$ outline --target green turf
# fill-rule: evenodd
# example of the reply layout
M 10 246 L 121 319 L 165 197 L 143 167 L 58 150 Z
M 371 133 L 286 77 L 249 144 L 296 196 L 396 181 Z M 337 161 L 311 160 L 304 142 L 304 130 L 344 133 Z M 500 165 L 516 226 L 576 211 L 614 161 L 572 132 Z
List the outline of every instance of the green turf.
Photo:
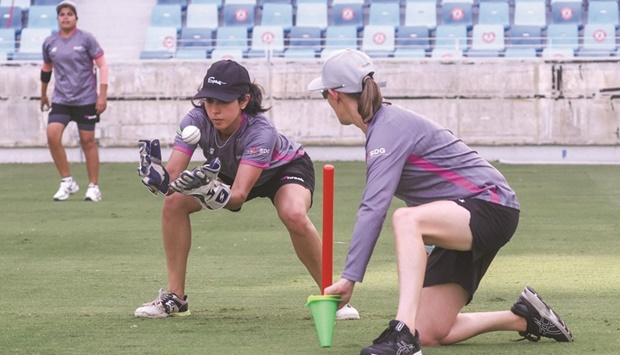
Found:
M 393 246 L 389 222 L 378 243 L 364 283 L 357 285 L 353 303 L 361 312 L 363 320 L 337 323 L 332 348 L 320 349 L 308 307 L 303 307 L 308 296 L 319 292 L 294 254 L 289 238 L 268 200 L 251 201 L 237 215 L 226 211 L 197 213 L 193 218 L 194 236 L 189 265 L 187 289 L 191 303 L 192 317 L 157 320 L 134 319 L 133 312 L 138 305 L 154 298 L 159 288 L 166 286 L 164 257 L 160 233 L 161 198 L 151 196 L 135 176 L 136 164 L 102 164 L 100 184 L 104 201 L 97 204 L 82 201 L 86 186 L 84 164 L 71 166 L 82 190 L 63 203 L 51 201 L 58 184 L 57 174 L 52 164 L 18 165 L 0 165 L 0 284 L 3 290 L 0 302 L 0 354 L 356 354 L 382 331 L 395 312 L 397 291 Z M 518 194 L 522 205 L 522 222 L 513 240 L 500 252 L 467 311 L 508 310 L 526 283 L 531 285 L 560 313 L 573 330 L 577 342 L 563 345 L 546 338 L 537 343 L 511 341 L 519 338 L 515 332 L 487 334 L 454 346 L 424 349 L 424 354 L 618 354 L 620 339 L 620 166 L 566 166 L 498 165 Z M 336 163 L 336 195 L 334 271 L 338 276 L 343 264 L 365 178 L 363 163 Z M 311 217 L 321 231 L 321 163 L 317 163 L 317 191 Z

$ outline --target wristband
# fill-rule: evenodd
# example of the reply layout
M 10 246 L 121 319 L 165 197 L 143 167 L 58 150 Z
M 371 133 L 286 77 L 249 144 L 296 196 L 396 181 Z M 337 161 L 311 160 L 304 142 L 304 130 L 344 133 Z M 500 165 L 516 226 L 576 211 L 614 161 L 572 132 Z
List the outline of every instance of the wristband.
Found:
M 47 83 L 49 83 L 51 79 L 52 73 L 52 71 L 48 72 L 41 70 L 40 78 L 42 82 Z

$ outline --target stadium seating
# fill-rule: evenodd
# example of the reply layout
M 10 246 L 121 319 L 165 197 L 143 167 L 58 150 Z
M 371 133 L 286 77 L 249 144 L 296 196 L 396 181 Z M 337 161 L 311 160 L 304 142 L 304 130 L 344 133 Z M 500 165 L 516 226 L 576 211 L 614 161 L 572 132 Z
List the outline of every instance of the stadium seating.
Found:
M 305 27 L 293 26 L 289 33 L 289 45 L 284 54 L 284 58 L 315 58 L 321 49 L 321 42 L 322 40 L 320 27 Z
M 20 33 L 22 29 L 22 9 L 18 7 L 14 8 L 2 6 L 0 9 L 0 28 L 6 29 L 8 28 L 13 29 L 16 33 Z
M 320 54 L 321 58 L 326 58 L 329 54 L 335 50 L 349 48 L 358 49 L 358 32 L 356 26 L 328 26 L 325 32 L 325 42 L 324 47 Z
M 236 26 L 243 27 L 247 29 L 252 28 L 255 24 L 255 14 L 256 6 L 251 4 L 237 4 L 233 3 L 225 2 L 223 7 L 224 15 L 223 22 L 224 26 Z
M 236 61 L 244 59 L 244 54 L 242 50 L 231 48 L 223 48 L 217 49 L 216 47 L 211 54 L 211 59 L 214 60 L 236 60 Z
M 405 7 L 405 15 L 404 26 L 425 26 L 431 30 L 435 29 L 437 25 L 437 6 L 435 0 L 423 0 L 419 1 L 407 1 Z
M 616 43 L 616 27 L 612 24 L 595 24 L 587 24 L 584 26 L 583 47 L 577 53 L 578 56 L 608 56 L 615 55 L 619 52 Z
M 582 28 L 583 25 L 583 5 L 581 2 L 571 1 L 557 1 L 551 3 L 551 24 L 575 24 Z
M 431 53 L 431 57 L 437 59 L 456 59 L 461 58 L 463 57 L 463 53 L 462 51 L 453 49 L 435 48 L 436 49 L 433 49 Z
M 400 4 L 397 2 L 379 2 L 375 1 L 370 4 L 369 8 L 368 21 L 367 25 L 391 26 L 396 27 L 400 26 Z
M 180 5 L 161 5 L 157 4 L 153 6 L 151 14 L 151 26 L 158 27 L 174 27 L 178 33 L 180 32 L 182 27 L 182 11 Z
M 467 57 L 482 56 L 499 56 L 505 49 L 505 44 L 504 27 L 501 25 L 483 25 L 479 24 L 473 26 L 472 35 L 472 43 L 471 48 L 467 53 Z
M 219 27 L 219 17 L 218 13 L 217 4 L 196 4 L 192 2 L 192 3 L 188 5 L 186 12 L 186 23 L 185 27 L 196 28 L 207 28 L 215 30 Z
M 390 57 L 394 54 L 395 46 L 395 27 L 390 25 L 381 26 L 377 25 L 368 25 L 364 27 L 363 33 L 361 50 L 371 57 Z
M 249 58 L 268 57 L 280 56 L 284 51 L 284 29 L 280 26 L 268 26 L 258 25 L 253 28 L 250 48 L 247 54 Z
M 20 46 L 13 56 L 13 60 L 42 60 L 42 45 L 46 38 L 52 34 L 52 30 L 48 28 L 24 28 L 21 33 Z
M 451 25 L 438 25 L 436 29 L 435 44 L 435 49 L 442 49 L 455 50 L 465 52 L 468 46 L 467 35 L 467 27 L 464 25 L 455 26 Z
M 0 0 L 0 7 L 11 7 L 20 8 L 20 10 L 28 12 L 30 5 L 31 7 L 31 0 Z
M 29 8 L 28 17 L 28 22 L 27 27 L 30 28 L 49 29 L 53 32 L 58 31 L 58 23 L 56 11 L 55 6 L 41 5 L 33 5 Z
M 587 24 L 611 24 L 618 28 L 620 19 L 618 1 L 588 1 L 588 12 L 587 17 L 588 19 Z
M 15 34 L 16 34 L 15 29 L 11 28 L 0 28 L 0 60 L 7 60 L 12 57 L 16 47 Z
M 235 51 L 241 51 L 242 54 L 245 54 L 249 50 L 248 43 L 248 30 L 244 27 L 234 26 L 223 27 L 219 27 L 216 32 L 216 40 L 214 52 L 217 50 L 221 50 L 215 53 L 217 53 L 224 49 L 228 51 L 234 50 Z
M 480 2 L 478 12 L 478 24 L 485 25 L 502 25 L 506 31 L 510 26 L 510 10 L 508 2 L 500 1 L 494 2 Z
M 396 57 L 406 57 L 411 56 L 415 57 L 426 56 L 426 52 L 431 50 L 429 29 L 424 26 L 400 26 L 397 30 L 395 39 L 396 47 L 394 55 Z
M 359 30 L 363 28 L 364 24 L 364 13 L 362 4 L 336 4 L 332 5 L 331 16 L 333 26 L 355 26 Z
M 542 29 L 546 28 L 547 23 L 546 20 L 546 5 L 544 1 L 515 0 L 514 9 L 514 25 L 525 26 L 537 26 Z
M 540 52 L 543 46 L 542 41 L 542 29 L 538 26 L 522 26 L 514 25 L 510 27 L 509 45 L 511 48 L 528 49 L 534 49 L 535 51 Z
M 297 9 L 297 13 L 295 25 L 303 27 L 317 27 L 324 31 L 328 25 L 328 8 L 326 2 L 298 2 Z M 304 14 L 301 17 L 300 14 Z
M 33 1 L 32 5 L 43 6 L 55 6 L 62 1 L 60 0 L 33 0 Z
M 191 4 L 197 5 L 198 4 L 213 4 L 217 5 L 218 9 L 221 9 L 223 4 L 223 0 L 191 0 Z
M 558 48 L 546 47 L 548 48 L 544 48 L 541 54 L 542 59 L 543 58 L 550 59 L 565 59 L 572 58 L 576 55 L 574 55 L 574 51 L 568 48 Z
M 537 57 L 537 53 L 535 49 L 531 48 L 521 48 L 509 47 L 505 49 L 504 57 L 509 58 L 535 58 Z
M 287 34 L 293 25 L 293 6 L 289 3 L 264 3 L 262 10 L 262 18 L 261 25 L 266 26 L 281 26 Z
M 177 5 L 181 6 L 182 10 L 184 10 L 187 8 L 188 4 L 188 0 L 157 0 L 157 4 L 160 5 Z
M 146 31 L 144 47 L 140 54 L 140 59 L 169 59 L 173 57 L 176 51 L 177 39 L 177 28 L 172 26 L 167 27 L 157 26 L 149 26 Z
M 550 24 L 547 29 L 546 42 L 546 48 L 566 48 L 575 51 L 579 49 L 579 30 L 577 24 Z
M 473 26 L 473 4 L 465 2 L 444 2 L 442 5 L 442 25 L 462 25 L 467 26 L 468 29 Z
M 175 56 L 179 59 L 205 59 L 213 49 L 213 30 L 209 28 L 186 27 L 182 29 L 178 44 L 178 48 Z

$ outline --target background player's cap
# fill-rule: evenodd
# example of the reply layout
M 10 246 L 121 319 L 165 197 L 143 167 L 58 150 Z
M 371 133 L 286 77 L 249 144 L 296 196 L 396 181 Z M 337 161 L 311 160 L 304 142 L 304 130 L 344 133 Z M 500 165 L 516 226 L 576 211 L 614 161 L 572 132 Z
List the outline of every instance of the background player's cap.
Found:
M 69 0 L 65 0 L 61 2 L 56 6 L 57 15 L 59 13 L 62 8 L 68 7 L 72 9 L 76 16 L 77 16 L 76 6 L 74 2 Z
M 246 68 L 234 61 L 230 60 L 221 60 L 212 64 L 205 75 L 202 86 L 198 93 L 194 96 L 194 99 L 211 98 L 226 102 L 231 102 L 236 100 L 243 95 L 249 93 L 249 89 L 251 82 L 250 77 Z
M 363 79 L 368 75 L 373 75 L 375 71 L 374 65 L 370 57 L 360 51 L 352 49 L 344 49 L 336 51 L 329 56 L 323 64 L 321 77 L 314 79 L 308 86 L 308 90 L 312 91 L 333 89 L 339 92 L 348 93 L 358 93 L 363 91 Z

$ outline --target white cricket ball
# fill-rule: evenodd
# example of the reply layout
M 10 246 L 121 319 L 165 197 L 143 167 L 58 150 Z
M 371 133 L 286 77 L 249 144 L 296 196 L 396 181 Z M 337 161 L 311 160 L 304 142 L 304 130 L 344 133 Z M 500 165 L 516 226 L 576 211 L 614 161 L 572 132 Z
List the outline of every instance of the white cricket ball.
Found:
M 182 138 L 185 143 L 192 145 L 196 144 L 200 141 L 201 135 L 201 133 L 198 127 L 191 125 L 186 127 L 185 127 L 182 132 Z

